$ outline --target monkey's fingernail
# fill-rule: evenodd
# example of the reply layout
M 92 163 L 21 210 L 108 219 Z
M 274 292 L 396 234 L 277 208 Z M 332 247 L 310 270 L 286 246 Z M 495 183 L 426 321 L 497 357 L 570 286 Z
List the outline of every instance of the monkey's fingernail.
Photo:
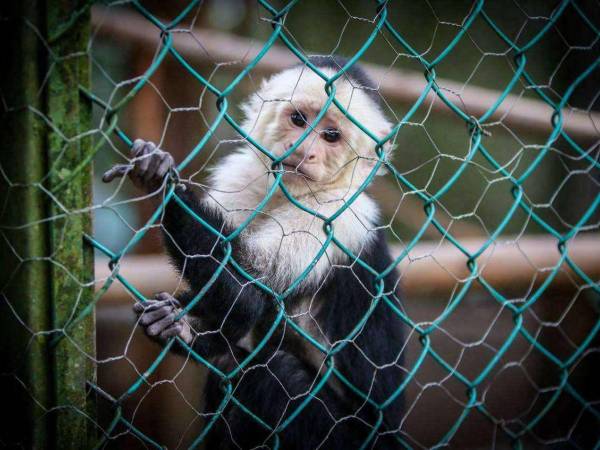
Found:
M 130 165 L 121 164 L 113 167 L 104 173 L 102 178 L 103 182 L 108 182 L 112 181 L 116 177 L 121 177 L 128 173 L 130 169 Z
M 112 168 L 104 173 L 102 177 L 102 181 L 106 183 L 110 182 L 114 178 Z
M 145 141 L 142 139 L 137 138 L 133 143 L 130 149 L 130 153 L 132 156 L 136 156 L 139 151 L 144 147 Z

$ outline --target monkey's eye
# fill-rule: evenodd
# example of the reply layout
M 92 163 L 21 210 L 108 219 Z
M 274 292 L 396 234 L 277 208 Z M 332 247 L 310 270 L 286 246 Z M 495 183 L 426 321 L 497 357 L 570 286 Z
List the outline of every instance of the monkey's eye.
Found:
M 341 137 L 341 132 L 338 130 L 334 128 L 327 128 L 322 131 L 322 135 L 324 139 L 328 142 L 332 143 L 338 141 Z
M 299 111 L 294 111 L 291 115 L 291 120 L 293 124 L 299 127 L 303 127 L 307 124 L 307 120 L 306 117 L 303 112 Z

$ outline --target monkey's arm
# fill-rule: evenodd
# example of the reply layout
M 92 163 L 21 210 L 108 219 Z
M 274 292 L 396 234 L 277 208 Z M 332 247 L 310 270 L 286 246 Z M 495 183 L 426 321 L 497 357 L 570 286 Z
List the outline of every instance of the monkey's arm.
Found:
M 261 315 L 265 304 L 263 296 L 259 290 L 237 274 L 227 262 L 217 236 L 199 222 L 172 198 L 165 208 L 162 222 L 167 249 L 179 271 L 189 284 L 190 290 L 176 299 L 167 293 L 158 294 L 155 300 L 150 300 L 144 305 L 136 305 L 133 310 L 140 316 L 139 323 L 150 337 L 162 343 L 172 336 L 179 336 L 204 358 L 226 353 L 250 330 Z M 150 193 L 159 190 L 169 172 L 174 166 L 174 161 L 170 154 L 159 149 L 151 142 L 136 140 L 131 150 L 132 164 L 127 166 L 115 166 L 104 174 L 103 179 L 107 183 L 113 179 L 127 174 L 136 186 Z M 226 234 L 230 231 L 224 228 L 223 219 L 219 213 L 203 207 L 191 190 L 178 187 L 175 192 L 185 204 L 214 228 Z M 196 301 L 190 312 L 178 320 L 182 308 L 192 301 Z M 222 265 L 226 265 L 218 276 L 215 275 Z
M 173 261 L 190 286 L 190 291 L 180 298 L 182 304 L 187 306 L 212 280 L 211 284 L 189 313 L 197 318 L 194 324 L 197 332 L 203 334 L 195 340 L 194 349 L 205 356 L 211 356 L 224 353 L 251 330 L 262 314 L 266 299 L 264 295 L 251 283 L 239 275 L 225 259 L 225 252 L 218 237 L 198 221 L 173 199 L 166 207 L 163 219 L 164 238 L 167 249 Z M 226 235 L 232 231 L 223 225 L 223 219 L 219 213 L 203 206 L 191 190 L 177 188 L 176 193 L 185 204 L 212 227 Z M 215 279 L 211 280 L 223 265 L 221 272 Z

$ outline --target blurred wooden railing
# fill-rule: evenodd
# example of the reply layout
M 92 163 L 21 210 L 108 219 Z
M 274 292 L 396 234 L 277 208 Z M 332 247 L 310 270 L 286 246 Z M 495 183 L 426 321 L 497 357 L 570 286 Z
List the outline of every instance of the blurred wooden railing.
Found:
M 539 284 L 559 262 L 561 256 L 557 248 L 555 239 L 547 237 L 521 237 L 516 242 L 505 239 L 500 240 L 491 246 L 478 258 L 479 272 L 490 283 L 498 289 L 508 288 L 512 291 Z M 466 267 L 466 257 L 448 242 L 439 243 L 424 242 L 415 246 L 399 267 L 405 296 L 416 297 L 431 295 L 441 295 L 447 297 L 455 286 L 470 275 Z M 159 291 L 175 291 L 181 281 L 164 255 L 130 255 L 121 260 L 119 273 L 145 295 L 150 296 Z M 568 244 L 569 256 L 592 280 L 600 279 L 600 235 L 577 236 Z M 564 262 L 552 285 L 555 288 L 580 285 L 584 283 Z M 103 301 L 117 301 L 125 299 L 129 296 L 122 285 L 116 279 L 103 297 Z M 111 274 L 105 259 L 99 258 L 96 264 L 96 277 L 98 290 Z M 461 244 L 472 252 L 483 244 L 482 239 L 461 239 Z M 403 250 L 398 245 L 392 249 L 395 257 Z M 480 287 L 479 283 L 473 283 L 474 288 Z
M 192 64 L 224 63 L 233 68 L 245 65 L 255 57 L 263 46 L 264 42 L 230 34 L 211 29 L 193 28 L 193 34 L 177 32 L 172 34 L 174 48 Z M 153 51 L 160 43 L 160 31 L 141 15 L 123 9 L 94 6 L 92 10 L 92 22 L 95 35 L 118 44 L 133 43 Z M 553 110 L 542 101 L 523 97 L 518 93 L 508 95 L 487 122 L 500 121 L 512 129 L 547 133 L 552 130 L 551 119 Z M 412 105 L 422 93 L 427 83 L 421 73 L 365 63 L 364 67 L 378 85 L 382 94 L 388 99 Z M 501 95 L 500 91 L 474 86 L 437 77 L 436 83 L 445 93 L 449 100 L 475 117 L 483 115 Z M 600 113 L 564 108 L 562 128 L 572 137 L 597 140 L 599 135 L 595 124 L 600 123 Z M 297 64 L 298 60 L 288 49 L 279 45 L 274 45 L 259 62 L 254 71 L 261 73 L 273 73 Z M 455 114 L 431 92 L 426 102 L 432 102 L 431 111 L 447 114 Z

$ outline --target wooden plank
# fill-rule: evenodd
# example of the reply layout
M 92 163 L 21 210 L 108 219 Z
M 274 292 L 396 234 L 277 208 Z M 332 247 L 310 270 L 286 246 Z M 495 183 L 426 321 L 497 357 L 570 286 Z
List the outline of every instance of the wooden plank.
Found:
M 522 237 L 515 242 L 508 238 L 501 238 L 478 258 L 480 272 L 488 282 L 498 288 L 520 289 L 532 285 L 538 285 L 558 262 L 560 258 L 555 238 L 542 236 Z M 399 266 L 403 289 L 407 297 L 419 297 L 429 295 L 440 295 L 446 298 L 455 286 L 465 281 L 469 274 L 466 266 L 467 258 L 448 242 L 429 242 L 417 244 Z M 185 287 L 183 282 L 173 269 L 165 255 L 132 255 L 122 258 L 119 273 L 145 295 L 150 296 L 157 292 L 164 291 L 172 292 Z M 600 235 L 581 235 L 569 243 L 569 256 L 593 279 L 598 279 L 600 275 Z M 100 305 L 106 302 L 134 301 L 120 283 L 116 280 L 102 298 Z M 583 283 L 565 264 L 552 284 L 554 288 L 573 283 Z M 101 260 L 96 261 L 96 286 L 98 290 L 110 275 L 107 263 Z M 485 243 L 480 238 L 461 239 L 461 243 L 472 252 L 479 248 Z M 402 248 L 394 246 L 392 251 L 394 258 L 401 254 Z M 478 282 L 473 284 L 475 288 L 481 287 Z
M 256 56 L 265 42 L 237 36 L 210 29 L 193 28 L 193 33 L 173 33 L 173 46 L 192 64 L 229 63 L 222 67 L 238 68 L 244 66 Z M 114 41 L 115 45 L 122 45 L 124 41 L 130 41 L 153 50 L 160 44 L 159 30 L 139 14 L 121 9 L 112 10 L 97 5 L 93 10 L 92 21 L 97 37 Z M 500 121 L 511 129 L 543 133 L 552 132 L 551 119 L 553 110 L 542 101 L 509 94 L 488 122 Z M 412 105 L 423 92 L 426 82 L 422 74 L 416 72 L 389 68 L 372 64 L 363 64 L 367 71 L 379 86 L 381 93 L 389 99 Z M 448 99 L 468 114 L 478 117 L 484 114 L 501 95 L 499 91 L 460 83 L 442 78 L 437 78 L 437 84 L 446 91 Z M 587 141 L 600 139 L 597 126 L 600 122 L 600 113 L 564 108 L 563 113 L 563 129 L 572 137 Z M 274 45 L 255 68 L 256 72 L 269 73 L 277 72 L 298 63 L 298 59 L 286 48 L 280 45 Z M 455 114 L 437 98 L 432 105 L 432 111 L 444 114 Z M 434 100 L 431 93 L 427 102 Z
M 509 237 L 500 238 L 493 244 L 477 259 L 478 271 L 486 281 L 502 292 L 508 290 L 522 292 L 531 286 L 538 286 L 559 262 L 561 257 L 555 238 L 547 236 L 527 236 L 515 240 Z M 409 253 L 409 257 L 402 262 L 399 269 L 402 276 L 402 284 L 406 291 L 414 295 L 433 294 L 448 294 L 454 287 L 459 286 L 469 278 L 470 274 L 467 268 L 467 257 L 451 244 L 444 242 L 421 242 Z M 600 235 L 587 234 L 578 236 L 568 243 L 569 255 L 576 264 L 594 280 L 600 278 Z M 556 289 L 569 284 L 578 285 L 585 283 L 569 269 L 565 262 L 552 284 Z M 481 238 L 464 238 L 459 241 L 468 251 L 475 252 L 485 244 Z M 401 249 L 396 247 L 395 253 L 400 255 Z M 480 283 L 474 283 L 475 288 L 481 287 Z

